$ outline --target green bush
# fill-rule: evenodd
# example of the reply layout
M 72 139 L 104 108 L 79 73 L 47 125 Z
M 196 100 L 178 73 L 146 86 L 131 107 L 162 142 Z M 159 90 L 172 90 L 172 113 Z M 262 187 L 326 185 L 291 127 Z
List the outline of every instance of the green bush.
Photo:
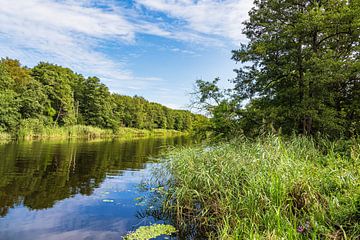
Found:
M 17 132 L 17 138 L 20 139 L 30 139 L 42 136 L 45 128 L 43 121 L 42 121 L 39 119 L 24 119 L 20 120 L 19 128 Z

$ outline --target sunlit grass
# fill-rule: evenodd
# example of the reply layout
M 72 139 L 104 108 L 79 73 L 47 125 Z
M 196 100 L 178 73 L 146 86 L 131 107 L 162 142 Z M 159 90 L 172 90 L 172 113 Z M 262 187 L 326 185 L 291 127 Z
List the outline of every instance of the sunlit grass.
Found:
M 156 129 L 150 130 L 146 129 L 126 128 L 122 127 L 124 128 L 119 128 L 114 134 L 114 136 L 121 138 L 135 138 L 140 137 L 138 138 L 145 137 L 158 137 L 173 136 L 177 136 L 187 134 L 187 133 L 174 130 L 162 129 Z
M 28 124 L 30 125 L 24 125 L 20 127 L 15 137 L 20 140 L 45 139 L 61 139 L 80 138 L 84 138 L 91 139 L 98 138 L 113 137 L 113 131 L 109 129 L 102 129 L 95 127 L 91 126 L 77 125 L 64 127 L 60 127 L 44 126 L 40 125 L 36 126 Z
M 164 208 L 172 217 L 178 228 L 186 235 L 198 234 L 211 239 L 360 239 L 360 142 L 355 140 L 344 143 L 332 143 L 324 140 L 316 141 L 312 139 L 301 137 L 296 137 L 285 140 L 280 137 L 271 136 L 253 141 L 241 139 L 227 143 L 218 144 L 208 147 L 194 147 L 177 150 L 170 153 L 161 170 L 157 172 L 158 179 L 167 185 L 167 192 Z
M 166 137 L 184 135 L 189 133 L 174 130 L 164 129 L 152 129 L 154 130 L 120 127 L 116 130 L 108 129 L 104 129 L 92 126 L 78 125 L 57 127 L 59 126 L 44 125 L 43 122 L 38 119 L 26 119 L 21 121 L 20 125 L 18 127 L 12 134 L 3 132 L 0 132 L 0 140 L 9 140 L 13 139 L 22 140 L 28 140 L 39 139 L 43 140 L 50 139 L 63 139 L 84 138 L 88 139 L 105 138 L 111 138 L 132 139 L 136 138 L 159 137 Z
M 11 140 L 11 135 L 9 133 L 1 132 L 0 133 L 0 143 L 6 143 L 6 142 Z

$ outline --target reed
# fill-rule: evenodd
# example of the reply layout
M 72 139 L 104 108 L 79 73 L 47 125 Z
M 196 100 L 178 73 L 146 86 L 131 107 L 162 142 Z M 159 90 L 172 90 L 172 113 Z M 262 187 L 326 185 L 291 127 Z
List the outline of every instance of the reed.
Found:
M 126 128 L 118 128 L 114 133 L 115 136 L 119 138 L 134 138 L 153 137 L 167 137 L 183 135 L 187 135 L 189 133 L 174 130 L 162 129 L 156 129 L 150 130 L 146 129 Z
M 23 140 L 31 140 L 35 139 L 39 140 L 56 139 L 62 139 L 83 138 L 87 139 L 104 138 L 115 138 L 128 139 L 150 137 L 161 137 L 185 135 L 189 133 L 174 130 L 162 129 L 155 129 L 151 130 L 121 127 L 116 130 L 108 129 L 103 129 L 92 126 L 78 125 L 58 127 L 58 126 L 45 125 L 40 119 L 23 119 L 21 122 L 17 130 L 13 134 L 2 132 L 0 132 L 0 140 L 7 141 L 12 139 Z
M 344 142 L 332 142 L 302 137 L 294 137 L 287 139 L 277 136 L 269 136 L 254 140 L 240 139 L 214 145 L 185 148 L 170 152 L 163 165 L 154 173 L 158 182 L 164 185 L 166 190 L 163 201 L 163 207 L 182 234 L 196 238 L 204 237 L 208 239 L 360 239 L 360 140 Z
M 35 121 L 29 121 L 21 124 L 16 134 L 16 138 L 19 140 L 25 140 L 40 139 L 44 140 L 49 139 L 60 139 L 81 138 L 85 138 L 89 139 L 98 138 L 113 137 L 113 131 L 109 129 L 101 129 L 96 127 L 90 126 L 78 125 L 61 127 L 45 126 L 42 124 Z
M 11 134 L 4 132 L 0 132 L 0 143 L 5 143 L 11 140 Z

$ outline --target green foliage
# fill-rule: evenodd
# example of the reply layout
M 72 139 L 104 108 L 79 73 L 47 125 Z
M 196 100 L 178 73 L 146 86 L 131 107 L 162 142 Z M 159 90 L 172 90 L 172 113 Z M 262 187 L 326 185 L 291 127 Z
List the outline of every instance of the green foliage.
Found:
M 73 139 L 71 138 L 80 139 L 108 138 L 115 137 L 113 131 L 108 129 L 103 129 L 93 126 L 75 125 L 63 127 L 45 126 L 41 120 L 37 119 L 21 119 L 16 138 L 19 140 L 29 140 L 36 139 L 40 140 L 49 139 Z
M 11 140 L 11 135 L 8 133 L 4 132 L 0 132 L 0 144 L 3 143 L 5 143 Z
M 130 138 L 135 138 L 152 137 L 156 137 L 175 136 L 184 135 L 184 133 L 176 130 L 158 129 L 154 129 L 150 130 L 146 129 L 128 128 L 120 127 L 114 132 L 115 136 L 123 139 Z
M 108 89 L 104 84 L 100 83 L 99 79 L 95 77 L 90 77 L 84 81 L 84 87 L 81 89 L 82 97 L 79 103 L 80 112 L 82 115 L 84 122 L 90 125 L 97 126 L 103 128 L 115 128 L 115 122 L 112 116 L 112 110 L 113 108 L 111 95 Z
M 199 122 L 205 122 L 209 119 L 201 115 L 195 114 L 185 110 L 174 110 L 161 105 L 157 103 L 150 102 L 141 97 L 136 96 L 134 97 L 124 96 L 116 94 L 112 95 L 115 107 L 113 111 L 118 121 L 120 121 L 120 126 L 144 129 L 173 129 L 179 131 L 186 131 L 191 132 L 195 130 L 193 126 L 199 126 Z
M 20 122 L 17 133 L 17 139 L 22 139 L 31 138 L 29 139 L 36 138 L 41 138 L 41 137 L 44 133 L 45 129 L 44 124 L 40 119 L 33 119 L 30 118 L 26 119 L 21 119 Z
M 3 63 L 3 58 L 0 62 L 0 132 L 6 131 L 11 133 L 15 129 L 20 116 L 18 112 L 20 106 L 18 101 L 16 92 L 12 89 L 14 86 L 14 80 L 10 76 L 9 72 L 7 71 L 6 67 Z
M 181 234 L 187 235 L 196 233 L 198 238 L 217 239 L 360 239 L 359 207 L 360 185 L 360 148 L 359 139 L 339 142 L 332 142 L 322 139 L 317 141 L 303 137 L 293 137 L 285 139 L 273 135 L 253 140 L 241 139 L 206 147 L 201 146 L 176 150 L 170 153 L 163 166 L 154 173 L 157 177 L 157 181 L 164 184 L 166 191 L 163 207 L 173 218 Z
M 42 62 L 31 69 L 22 66 L 18 60 L 6 58 L 0 60 L 0 132 L 7 132 L 21 139 L 26 138 L 48 138 L 49 133 L 62 137 L 67 135 L 73 138 L 74 131 L 67 132 L 73 125 L 86 125 L 113 131 L 113 135 L 124 135 L 129 136 L 136 135 L 150 136 L 158 134 L 162 135 L 175 133 L 177 131 L 191 132 L 195 130 L 193 126 L 200 127 L 199 124 L 208 121 L 204 116 L 193 114 L 188 111 L 171 109 L 157 103 L 152 103 L 139 96 L 134 97 L 111 94 L 108 88 L 96 77 L 85 78 L 69 69 L 56 65 Z M 123 127 L 151 130 L 156 129 L 166 129 L 171 131 L 142 131 L 124 130 Z M 83 132 L 78 131 L 82 137 L 90 127 Z M 60 131 L 58 127 L 67 127 Z M 94 132 L 90 130 L 90 135 Z
M 72 80 L 76 78 L 76 74 L 69 69 L 59 66 L 52 64 L 42 62 L 40 63 L 32 69 L 32 75 L 35 80 L 41 83 L 44 87 L 46 93 L 51 103 L 51 108 L 56 111 L 52 117 L 55 124 L 59 124 L 60 126 L 67 125 L 71 125 L 76 123 L 75 117 L 74 102 L 74 95 L 71 84 Z
M 14 80 L 11 78 L 9 73 L 4 63 L 4 59 L 1 59 L 0 64 L 0 90 L 12 89 L 13 88 L 15 84 L 14 85 Z
M 138 228 L 135 232 L 131 233 L 130 233 L 123 238 L 125 240 L 148 240 L 153 239 L 162 235 L 170 235 L 176 232 L 176 230 L 173 226 L 164 224 L 153 224 L 155 225 L 147 226 L 143 226 Z
M 2 87 L 2 92 L 8 99 L 2 102 L 6 101 L 7 105 L 17 106 L 10 109 L 4 106 L 3 107 L 9 111 L 5 116 L 6 117 L 13 115 L 17 115 L 16 121 L 14 119 L 12 129 L 19 124 L 19 119 L 36 118 L 44 118 L 45 111 L 50 107 L 49 102 L 41 83 L 33 79 L 30 74 L 30 70 L 21 66 L 19 61 L 6 58 L 0 61 L 0 68 L 3 69 L 3 72 L 0 71 Z M 11 131 L 9 127 L 6 131 Z
M 4 131 L 11 132 L 15 131 L 16 128 L 20 118 L 19 107 L 20 105 L 17 99 L 17 95 L 14 91 L 10 90 L 0 90 L 0 131 Z
M 359 134 L 360 124 L 360 74 L 360 5 L 359 1 L 332 0 L 328 1 L 290 0 L 281 1 L 277 0 L 255 0 L 255 6 L 249 13 L 249 20 L 245 22 L 245 27 L 243 31 L 249 40 L 247 44 L 243 44 L 240 49 L 233 51 L 233 59 L 241 64 L 240 69 L 235 70 L 237 76 L 232 80 L 233 88 L 222 92 L 217 85 L 218 79 L 212 82 L 197 81 L 196 103 L 209 112 L 221 122 L 231 116 L 234 128 L 242 129 L 243 133 L 259 135 L 264 126 L 270 126 L 275 129 L 281 129 L 281 133 L 288 134 L 296 133 L 305 134 L 315 134 L 319 132 L 333 138 L 355 136 Z M 224 134 L 230 133 L 228 128 L 218 129 L 219 124 L 215 123 L 214 128 Z M 223 103 L 229 104 L 228 110 L 224 108 Z

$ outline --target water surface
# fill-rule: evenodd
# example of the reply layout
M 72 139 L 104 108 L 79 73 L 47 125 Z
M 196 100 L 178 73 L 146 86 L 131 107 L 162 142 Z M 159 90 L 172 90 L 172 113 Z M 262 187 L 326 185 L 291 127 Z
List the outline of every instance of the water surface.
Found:
M 149 160 L 149 156 L 155 156 L 168 147 L 189 144 L 191 140 L 184 137 L 176 137 L 174 138 L 148 139 L 125 141 L 114 140 L 110 141 L 99 141 L 36 142 L 9 143 L 0 145 L 0 239 L 40 239 L 119 239 L 130 230 L 134 230 L 141 225 L 148 225 L 154 222 L 152 217 L 139 217 L 142 206 L 137 205 L 136 198 L 142 196 L 143 192 L 139 191 L 138 185 L 147 176 L 153 164 Z

